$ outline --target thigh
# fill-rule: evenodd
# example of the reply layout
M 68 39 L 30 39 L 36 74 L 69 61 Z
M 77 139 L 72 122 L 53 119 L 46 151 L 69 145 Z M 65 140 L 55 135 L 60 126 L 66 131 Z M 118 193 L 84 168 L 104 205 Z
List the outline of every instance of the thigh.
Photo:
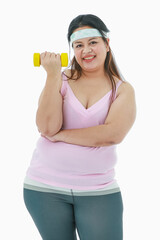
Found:
M 106 195 L 94 196 L 74 196 L 75 202 L 75 217 L 77 229 L 79 235 L 81 240 L 98 240 L 96 239 L 105 240 L 122 240 L 123 238 L 122 220 L 123 210 L 123 206 L 121 194 L 120 192 Z
M 76 240 L 75 223 L 74 217 L 73 206 L 69 201 L 70 196 L 54 193 L 48 193 L 36 191 L 32 190 L 24 189 L 24 198 L 25 204 L 39 231 L 43 240 Z

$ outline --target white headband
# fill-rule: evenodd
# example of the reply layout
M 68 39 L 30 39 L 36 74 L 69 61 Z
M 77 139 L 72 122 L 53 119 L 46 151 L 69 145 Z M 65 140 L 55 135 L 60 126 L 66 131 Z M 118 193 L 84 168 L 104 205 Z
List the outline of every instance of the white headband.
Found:
M 71 44 L 75 41 L 81 39 L 89 37 L 103 37 L 102 35 L 97 29 L 93 28 L 87 28 L 89 29 L 84 29 L 77 31 L 71 34 L 73 35 L 70 36 L 70 40 Z M 109 32 L 104 32 L 103 30 L 103 33 L 106 39 L 107 38 L 109 37 Z

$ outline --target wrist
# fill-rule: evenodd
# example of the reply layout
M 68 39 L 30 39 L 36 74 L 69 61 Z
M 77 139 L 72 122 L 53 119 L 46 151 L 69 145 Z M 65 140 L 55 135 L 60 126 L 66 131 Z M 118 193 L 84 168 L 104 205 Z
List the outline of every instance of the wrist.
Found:
M 56 141 L 60 141 L 65 142 L 65 130 L 61 130 L 54 136 Z
M 51 73 L 47 74 L 46 84 L 50 86 L 50 87 L 54 86 L 54 89 L 57 88 L 60 90 L 62 85 L 62 80 L 61 73 L 56 75 Z
M 53 80 L 51 79 L 57 80 L 61 80 L 61 71 L 50 71 L 48 72 L 47 73 L 47 79 Z
M 64 136 L 64 130 L 60 130 L 59 132 L 52 136 L 45 136 L 47 139 L 53 142 L 65 142 L 64 139 L 65 139 Z

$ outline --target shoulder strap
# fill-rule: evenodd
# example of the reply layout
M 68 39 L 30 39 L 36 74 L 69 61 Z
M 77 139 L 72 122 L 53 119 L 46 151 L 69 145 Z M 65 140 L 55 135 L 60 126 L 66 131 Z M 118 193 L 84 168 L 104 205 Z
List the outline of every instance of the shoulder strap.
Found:
M 120 79 L 116 85 L 116 90 L 114 96 L 114 101 L 116 99 L 117 91 L 122 82 Z
M 61 94 L 63 97 L 65 96 L 67 88 L 67 78 L 63 72 L 62 73 L 62 81 Z

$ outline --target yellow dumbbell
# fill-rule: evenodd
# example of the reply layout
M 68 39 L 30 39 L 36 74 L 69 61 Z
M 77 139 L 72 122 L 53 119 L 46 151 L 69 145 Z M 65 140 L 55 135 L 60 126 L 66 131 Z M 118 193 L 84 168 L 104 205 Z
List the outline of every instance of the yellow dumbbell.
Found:
M 66 53 L 61 53 L 61 66 L 63 67 L 67 67 L 68 65 L 68 54 Z M 39 67 L 41 63 L 40 62 L 40 53 L 34 53 L 33 56 L 33 63 L 35 67 Z

